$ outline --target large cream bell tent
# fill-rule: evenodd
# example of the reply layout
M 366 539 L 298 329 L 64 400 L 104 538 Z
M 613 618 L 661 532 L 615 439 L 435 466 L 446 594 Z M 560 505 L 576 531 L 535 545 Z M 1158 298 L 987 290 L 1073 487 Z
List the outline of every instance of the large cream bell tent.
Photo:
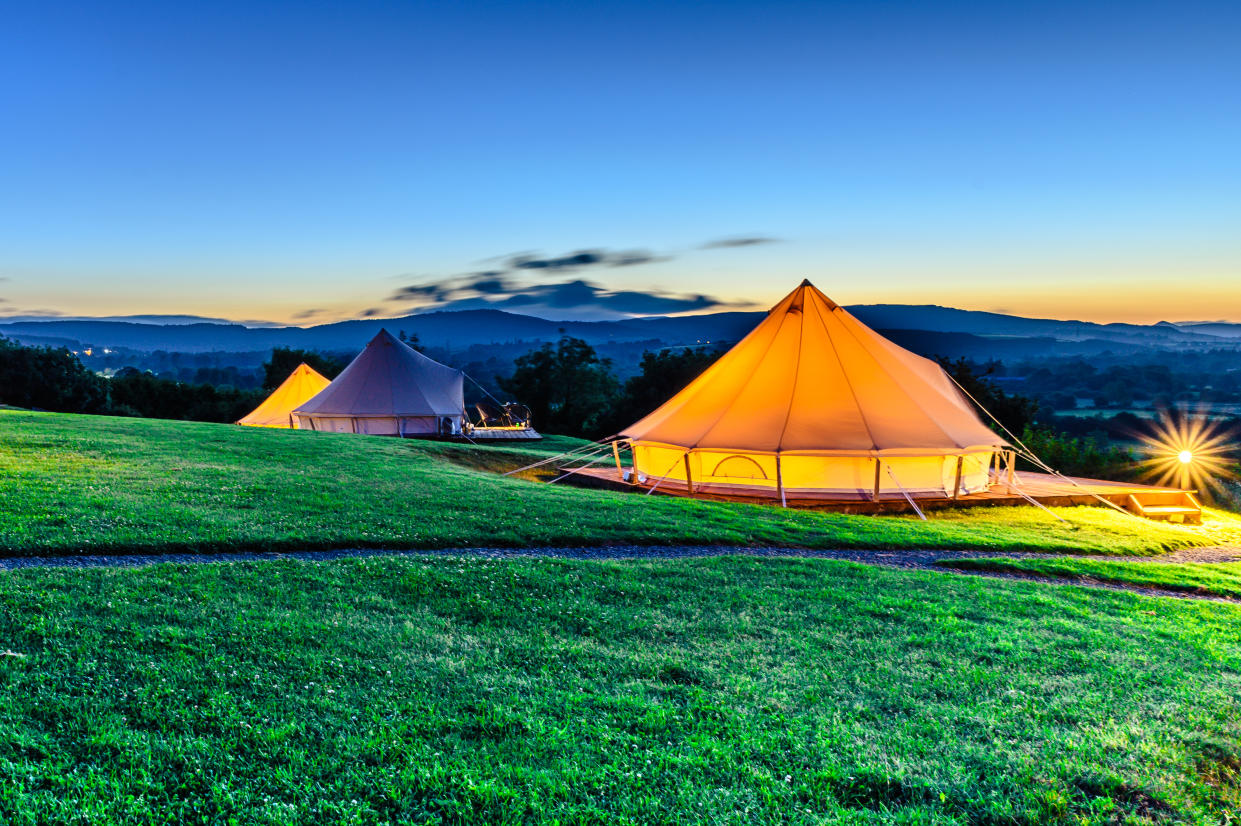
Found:
M 246 426 L 296 429 L 298 425 L 293 413 L 295 409 L 311 399 L 329 385 L 329 380 L 305 363 L 301 363 L 255 410 L 235 423 Z
M 461 433 L 464 420 L 464 374 L 460 370 L 448 367 L 418 352 L 382 329 L 355 359 L 322 391 L 293 411 L 300 428 L 320 431 L 399 436 L 456 435 Z
M 636 482 L 651 485 L 666 481 L 704 494 L 872 500 L 895 497 L 952 497 L 986 489 L 991 483 L 991 465 L 1007 452 L 1010 445 L 984 424 L 969 401 L 939 365 L 904 349 L 874 332 L 806 281 L 774 307 L 766 318 L 749 334 L 683 390 L 620 434 L 619 446 L 631 446 Z

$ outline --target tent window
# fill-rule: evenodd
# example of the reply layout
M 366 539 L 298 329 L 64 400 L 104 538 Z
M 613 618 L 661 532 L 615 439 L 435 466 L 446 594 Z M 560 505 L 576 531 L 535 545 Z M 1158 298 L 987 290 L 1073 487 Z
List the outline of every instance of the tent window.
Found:
M 761 479 L 768 478 L 760 465 L 752 458 L 741 455 L 732 455 L 719 462 L 713 471 L 712 476 L 719 477 Z

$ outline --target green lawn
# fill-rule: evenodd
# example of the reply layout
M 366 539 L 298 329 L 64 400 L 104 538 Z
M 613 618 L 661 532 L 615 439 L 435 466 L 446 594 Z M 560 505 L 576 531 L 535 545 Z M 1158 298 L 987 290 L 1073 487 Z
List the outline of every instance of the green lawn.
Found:
M 536 447 L 497 448 L 184 422 L 0 411 L 0 555 L 342 547 L 438 547 L 603 544 L 758 544 L 816 547 L 929 547 L 1147 555 L 1178 547 L 1241 541 L 1241 518 L 1212 511 L 1201 528 L 1145 522 L 1101 508 L 1060 509 L 1072 525 L 1064 526 L 1034 508 L 1001 508 L 935 512 L 926 524 L 912 517 L 851 516 L 588 490 L 503 477 L 493 471 L 578 442 L 557 439 Z
M 941 562 L 943 566 L 974 570 L 1025 573 L 1042 576 L 1097 580 L 1106 582 L 1142 585 L 1192 593 L 1241 599 L 1241 562 L 1205 564 L 1175 564 L 1075 558 L 1020 559 L 993 559 L 946 560 Z
M 0 823 L 41 823 L 647 823 L 651 822 L 989 824 L 1222 823 L 1241 814 L 1241 607 L 810 560 L 734 558 L 615 563 L 431 557 L 74 570 L 32 569 L 0 574 L 0 647 L 21 656 L 0 656 Z

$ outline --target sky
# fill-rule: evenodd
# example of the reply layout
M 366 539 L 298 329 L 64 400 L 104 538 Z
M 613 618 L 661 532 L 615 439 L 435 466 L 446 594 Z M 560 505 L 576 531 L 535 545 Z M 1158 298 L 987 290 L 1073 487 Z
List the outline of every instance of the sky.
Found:
M 912 303 L 1109 322 L 1241 319 L 1241 11 L 1239 3 L 696 2 L 618 3 L 221 2 L 208 3 L 33 3 L 8 5 L 0 35 L 0 315 L 192 314 L 301 324 L 485 305 L 563 318 L 767 308 L 807 277 L 841 304 Z

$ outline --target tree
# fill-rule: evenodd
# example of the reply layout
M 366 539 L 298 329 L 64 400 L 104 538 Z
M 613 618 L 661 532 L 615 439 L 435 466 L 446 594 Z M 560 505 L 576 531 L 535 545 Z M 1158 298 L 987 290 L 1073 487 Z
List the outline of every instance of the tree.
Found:
M 954 361 L 941 358 L 939 363 L 979 406 L 992 415 L 1012 433 L 1021 434 L 1034 420 L 1039 404 L 1034 400 L 1024 396 L 1006 393 L 994 382 L 985 378 L 991 371 L 977 373 L 972 363 L 963 357 Z M 984 420 L 994 429 L 1000 429 L 983 413 Z
M 0 404 L 62 412 L 89 413 L 101 413 L 106 411 L 108 404 L 108 389 L 106 380 L 87 369 L 71 351 L 63 348 L 41 347 L 23 347 L 16 342 L 0 337 Z
M 131 368 L 125 368 L 110 380 L 111 407 L 109 412 L 116 414 L 169 419 L 220 422 L 233 422 L 257 406 L 267 394 L 261 390 L 241 390 L 231 387 L 217 387 L 210 384 L 191 384 L 163 378 Z
M 305 363 L 329 379 L 335 378 L 347 365 L 334 357 L 307 350 L 278 347 L 273 349 L 271 358 L 264 365 L 264 378 L 263 389 L 272 391 L 288 378 L 300 363 Z
M 534 426 L 551 433 L 596 438 L 607 434 L 602 432 L 609 411 L 616 401 L 619 390 L 618 382 L 612 374 L 610 361 L 599 357 L 586 341 L 566 336 L 561 338 L 555 347 L 549 343 L 516 359 L 513 376 L 496 379 L 503 390 L 531 410 Z
M 656 351 L 644 351 L 640 363 L 640 373 L 628 379 L 622 395 L 606 418 L 604 429 L 614 433 L 651 412 L 689 384 L 719 358 L 720 351 L 702 348 L 669 348 Z
M 416 351 L 421 353 L 425 353 L 425 347 L 421 344 L 420 339 L 416 332 L 408 335 L 404 330 L 400 330 L 398 338 Z

